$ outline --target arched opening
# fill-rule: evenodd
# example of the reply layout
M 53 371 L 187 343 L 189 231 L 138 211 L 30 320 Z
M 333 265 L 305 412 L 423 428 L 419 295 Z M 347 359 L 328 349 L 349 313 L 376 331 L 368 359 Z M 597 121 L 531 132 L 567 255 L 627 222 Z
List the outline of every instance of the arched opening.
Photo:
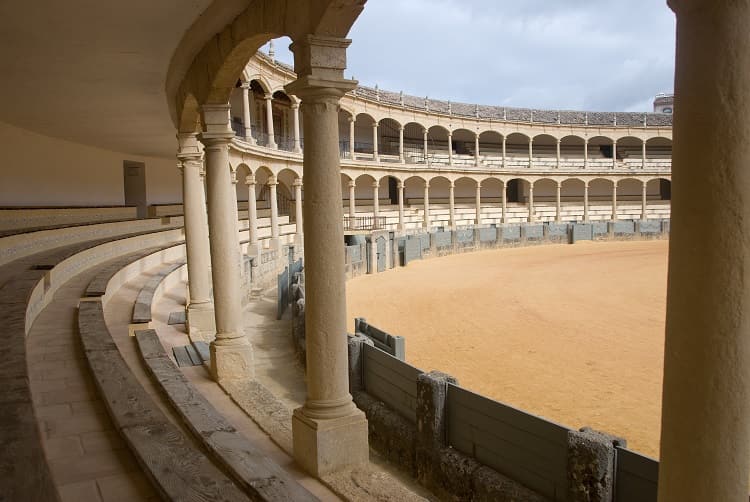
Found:
M 619 180 L 618 179 L 617 192 L 618 201 L 631 202 L 640 201 L 642 196 L 642 183 L 640 180 L 632 178 L 628 178 Z
M 523 187 L 525 181 L 519 178 L 514 178 L 506 182 L 506 203 L 521 203 L 524 196 Z
M 450 181 L 446 178 L 442 176 L 435 176 L 429 180 L 430 188 L 430 210 L 433 225 L 439 227 L 446 227 L 450 225 L 449 197 L 450 185 Z
M 585 191 L 585 184 L 583 180 L 573 178 L 564 180 L 561 184 L 561 200 L 562 210 L 561 221 L 582 221 L 584 218 L 584 208 L 583 210 Z
M 607 168 L 612 166 L 613 150 L 613 140 L 610 138 L 602 136 L 595 136 L 588 139 L 588 152 L 589 166 L 593 168 Z
M 251 173 L 250 168 L 245 163 L 238 165 L 235 174 L 236 183 L 235 186 L 237 203 L 240 211 L 247 209 L 247 203 L 249 196 L 248 188 L 246 183 L 246 179 Z
M 399 154 L 400 136 L 400 125 L 397 121 L 387 118 L 380 121 L 378 125 L 378 149 L 380 160 L 392 162 L 400 162 Z
M 529 144 L 530 138 L 522 133 L 510 133 L 506 139 L 506 166 L 517 168 L 529 167 Z
M 612 197 L 613 181 L 601 178 L 597 178 L 589 181 L 589 220 L 610 220 L 612 216 Z
M 647 185 L 647 197 L 649 200 L 666 201 L 671 201 L 671 180 L 664 178 L 657 178 L 649 181 Z
M 462 164 L 473 165 L 475 161 L 474 157 L 476 149 L 475 146 L 475 139 L 476 135 L 474 132 L 467 129 L 458 129 L 452 132 L 453 163 L 461 165 Z
M 573 169 L 583 169 L 584 165 L 584 158 L 585 140 L 581 137 L 573 135 L 568 135 L 561 138 L 560 149 L 563 162 L 561 162 L 561 167 Z
M 374 152 L 373 129 L 376 122 L 373 117 L 367 114 L 361 113 L 356 116 L 354 125 L 355 137 L 355 143 L 354 148 L 355 156 L 358 154 L 364 154 L 364 158 L 371 158 Z
M 672 142 L 670 139 L 662 137 L 655 137 L 647 140 L 646 145 L 646 167 L 650 168 L 667 170 L 671 168 L 672 152 Z
M 278 90 L 272 94 L 272 111 L 274 138 L 278 148 L 287 151 L 293 151 L 294 147 L 294 139 L 292 109 L 292 100 L 284 91 Z
M 433 126 L 428 129 L 428 161 L 433 164 L 449 165 L 448 142 L 448 130 L 442 126 Z
M 534 182 L 534 201 L 536 206 L 549 206 L 551 207 L 555 205 L 557 200 L 557 181 L 547 178 L 543 178 Z
M 352 115 L 349 111 L 342 108 L 338 113 L 339 135 L 339 147 L 340 157 L 343 159 L 353 159 L 351 148 L 352 144 L 351 131 L 351 125 Z
M 290 222 L 291 218 L 295 213 L 294 207 L 295 203 L 295 191 L 293 185 L 298 176 L 295 172 L 290 169 L 282 169 L 277 176 L 278 183 L 277 190 L 277 200 L 279 215 L 282 216 L 290 216 Z
M 621 161 L 626 165 L 631 165 L 634 167 L 640 165 L 642 158 L 642 149 L 643 141 L 639 138 L 631 136 L 628 136 L 617 139 L 617 159 Z
M 423 205 L 425 180 L 419 176 L 411 176 L 404 181 L 404 196 L 405 202 L 409 205 Z
M 404 154 L 406 163 L 411 164 L 421 164 L 425 163 L 424 138 L 424 126 L 414 122 L 409 122 L 404 127 Z
M 499 132 L 493 131 L 484 131 L 479 136 L 479 142 L 480 162 L 486 165 L 493 165 L 500 166 L 502 163 L 502 136 Z
M 250 83 L 249 92 L 248 92 L 251 126 L 251 134 L 259 146 L 268 146 L 268 133 L 267 108 L 265 97 L 271 92 L 266 83 L 258 79 L 253 79 Z
M 462 209 L 468 209 L 472 212 L 476 201 L 475 200 L 477 181 L 467 177 L 462 177 L 455 180 L 454 196 L 457 206 L 461 206 Z
M 356 183 L 355 192 L 356 202 L 358 206 L 366 206 L 359 209 L 361 211 L 372 213 L 372 209 L 374 205 L 374 201 L 373 184 L 376 180 L 376 178 L 368 174 L 361 174 L 355 180 L 355 185 Z
M 533 139 L 533 157 L 538 160 L 544 163 L 544 161 L 555 160 L 557 156 L 557 141 L 555 137 L 547 134 L 538 134 Z

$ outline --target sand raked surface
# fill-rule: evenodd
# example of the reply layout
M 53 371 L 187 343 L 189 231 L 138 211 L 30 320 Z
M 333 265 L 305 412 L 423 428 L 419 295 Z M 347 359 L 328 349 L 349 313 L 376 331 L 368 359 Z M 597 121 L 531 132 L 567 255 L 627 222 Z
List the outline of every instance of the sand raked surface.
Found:
M 357 315 L 385 331 L 406 337 L 406 361 L 426 371 L 437 369 L 453 375 L 466 388 L 572 428 L 588 426 L 627 438 L 630 448 L 657 459 L 659 439 L 668 241 L 644 241 L 640 242 L 598 242 L 493 250 L 414 262 L 407 267 L 372 276 L 362 276 L 346 283 L 350 330 Z

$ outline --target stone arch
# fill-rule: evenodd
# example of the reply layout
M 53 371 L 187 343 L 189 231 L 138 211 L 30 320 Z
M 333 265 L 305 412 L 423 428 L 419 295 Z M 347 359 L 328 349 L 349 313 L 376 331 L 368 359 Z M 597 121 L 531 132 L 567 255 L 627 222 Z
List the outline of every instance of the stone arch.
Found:
M 561 185 L 561 200 L 563 204 L 566 202 L 576 202 L 583 203 L 585 188 L 586 183 L 582 178 L 572 177 L 562 180 Z
M 452 144 L 453 152 L 457 155 L 467 155 L 474 156 L 475 152 L 475 139 L 477 135 L 475 131 L 472 131 L 466 128 L 457 128 L 452 133 Z
M 187 96 L 193 95 L 198 104 L 227 104 L 234 84 L 252 55 L 270 39 L 286 35 L 295 41 L 311 35 L 345 38 L 354 22 L 364 8 L 364 3 L 358 0 L 322 0 L 315 2 L 300 0 L 291 0 L 281 3 L 271 0 L 254 0 L 241 11 L 209 9 L 186 33 L 175 51 L 168 70 L 166 90 L 174 125 L 192 127 L 179 132 L 196 132 L 197 117 L 195 109 L 185 107 Z M 206 33 L 213 34 L 206 40 Z
M 532 138 L 533 144 L 533 156 L 536 158 L 556 158 L 556 151 L 557 138 L 550 134 L 542 133 L 536 135 Z
M 376 121 L 374 117 L 367 113 L 360 112 L 356 115 L 354 124 L 355 136 L 355 154 L 373 154 L 374 150 L 373 137 L 373 128 Z
M 641 201 L 643 181 L 634 177 L 627 177 L 617 180 L 618 184 L 618 201 Z
M 565 159 L 575 160 L 579 160 L 580 164 L 574 167 L 583 168 L 584 151 L 585 145 L 585 139 L 578 135 L 571 134 L 563 136 L 560 140 L 561 141 L 560 145 L 561 157 Z
M 448 204 L 449 200 L 449 189 L 451 181 L 445 175 L 434 175 L 429 179 L 430 189 L 430 199 L 433 204 Z
M 424 150 L 424 132 L 425 128 L 422 124 L 415 122 L 409 122 L 404 125 L 404 152 L 406 163 L 411 164 L 420 164 L 425 163 Z
M 600 202 L 611 203 L 612 197 L 612 187 L 615 182 L 613 179 L 599 177 L 591 179 L 588 183 L 589 189 L 589 202 Z
M 404 199 L 411 205 L 413 199 L 417 199 L 422 200 L 424 195 L 424 186 L 427 178 L 422 175 L 411 175 L 404 180 Z
M 237 182 L 235 186 L 236 194 L 236 198 L 238 202 L 248 202 L 248 187 L 246 183 L 246 177 L 252 174 L 252 172 L 249 166 L 243 162 L 238 165 L 235 170 L 235 174 Z
M 523 178 L 517 177 L 508 178 L 505 183 L 506 199 L 508 203 L 522 203 L 525 199 L 525 193 L 528 193 L 528 186 L 529 182 Z
M 643 140 L 637 136 L 627 135 L 617 139 L 617 160 L 630 161 L 637 160 L 639 163 L 642 158 L 642 150 Z
M 557 195 L 556 193 L 558 181 L 552 178 L 544 177 L 545 178 L 540 178 L 533 181 L 534 193 L 534 200 L 535 204 L 542 203 L 555 204 Z
M 590 160 L 605 159 L 612 159 L 613 149 L 613 139 L 607 136 L 597 135 L 588 139 L 588 157 Z
M 525 134 L 518 132 L 514 132 L 507 135 L 506 140 L 506 156 L 512 158 L 521 158 L 528 159 L 529 155 L 529 144 L 530 138 Z
M 399 157 L 399 137 L 401 125 L 399 122 L 391 118 L 382 118 L 378 124 L 378 147 L 379 155 L 392 156 Z
M 647 181 L 647 198 L 650 200 L 671 201 L 671 179 L 667 177 L 656 177 Z
M 500 132 L 491 130 L 486 130 L 479 133 L 479 143 L 480 157 L 485 158 L 491 157 L 498 158 L 502 158 L 502 144 L 503 136 Z

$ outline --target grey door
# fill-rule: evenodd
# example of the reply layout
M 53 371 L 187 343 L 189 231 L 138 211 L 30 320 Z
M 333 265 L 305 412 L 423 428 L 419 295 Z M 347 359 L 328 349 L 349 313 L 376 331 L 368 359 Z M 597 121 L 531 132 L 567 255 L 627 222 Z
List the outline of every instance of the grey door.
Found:
M 126 206 L 135 206 L 137 209 L 137 218 L 147 218 L 147 212 L 146 180 L 145 169 L 145 164 L 141 162 L 125 161 L 123 163 L 124 187 L 124 201 Z
M 386 241 L 385 237 L 381 236 L 376 239 L 377 251 L 377 268 L 378 272 L 383 272 L 386 268 Z

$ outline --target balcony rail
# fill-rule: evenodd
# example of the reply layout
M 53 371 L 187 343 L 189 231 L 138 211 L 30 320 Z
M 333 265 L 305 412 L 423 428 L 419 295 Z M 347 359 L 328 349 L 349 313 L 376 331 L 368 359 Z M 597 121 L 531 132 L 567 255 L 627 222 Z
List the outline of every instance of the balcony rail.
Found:
M 386 226 L 386 218 L 381 216 L 376 218 L 373 216 L 356 216 L 354 217 L 345 215 L 343 222 L 345 231 L 369 230 L 384 229 Z

